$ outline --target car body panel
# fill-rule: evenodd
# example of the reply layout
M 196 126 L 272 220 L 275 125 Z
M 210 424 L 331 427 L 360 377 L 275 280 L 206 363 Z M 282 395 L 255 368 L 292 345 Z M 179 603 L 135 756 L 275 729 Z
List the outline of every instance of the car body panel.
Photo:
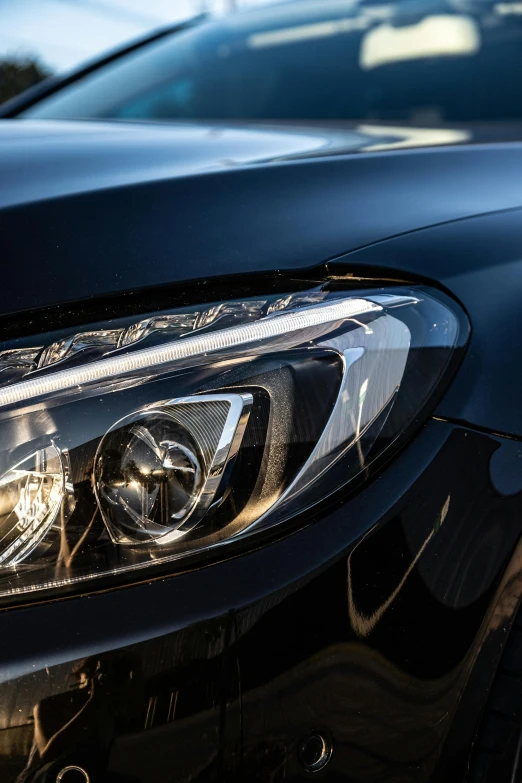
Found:
M 522 340 L 512 321 L 519 309 L 518 285 L 521 267 L 522 147 L 517 143 L 344 154 L 308 158 L 311 149 L 322 149 L 332 141 L 325 135 L 276 131 L 133 127 L 114 125 L 27 123 L 20 134 L 7 122 L 0 189 L 0 253 L 3 260 L 4 284 L 0 290 L 0 309 L 3 315 L 161 286 L 187 286 L 192 280 L 208 282 L 236 275 L 313 273 L 317 270 L 370 277 L 377 268 L 383 277 L 430 280 L 455 295 L 471 318 L 473 333 L 466 364 L 441 406 L 440 415 L 502 433 L 522 436 L 522 419 L 519 415 L 522 379 L 509 364 L 509 352 Z M 362 142 L 351 134 L 345 144 Z M 19 281 L 23 258 L 23 286 Z
M 30 125 L 17 137 L 7 122 L 5 152 L 0 152 L 0 251 L 6 277 L 0 295 L 0 307 L 3 314 L 160 285 L 187 282 L 187 268 L 193 280 L 238 274 L 311 269 L 350 251 L 396 235 L 481 214 L 512 209 L 522 206 L 522 156 L 519 144 L 353 154 L 290 161 L 265 159 L 273 137 L 269 132 L 260 165 L 225 163 L 226 171 L 214 170 L 236 136 L 213 140 L 210 130 L 202 145 L 213 149 L 208 153 L 197 152 L 195 142 L 206 132 L 194 130 L 193 143 L 187 130 L 174 131 L 170 142 L 168 130 L 143 128 L 143 137 L 129 133 L 123 156 L 114 151 L 130 129 L 93 128 L 91 141 L 86 145 L 89 127 L 46 133 L 38 122 L 32 133 Z M 439 272 L 421 259 L 414 273 L 439 281 Z M 296 140 L 290 137 L 287 150 L 306 145 L 302 135 Z M 23 286 L 16 285 L 21 258 L 26 272 Z M 280 130 L 279 154 L 287 137 Z M 150 144 L 151 134 L 165 144 Z M 189 166 L 184 154 L 195 158 Z M 260 141 L 255 131 L 251 143 Z M 253 151 L 244 154 L 256 161 Z M 181 135 L 180 149 L 174 144 Z
M 521 594 L 522 481 L 520 477 L 522 376 L 516 363 L 522 352 L 522 330 L 517 328 L 522 270 L 522 144 L 511 140 L 514 130 L 450 129 L 457 137 L 421 134 L 410 128 L 314 126 L 168 126 L 8 121 L 0 126 L 0 254 L 4 276 L 0 291 L 1 339 L 89 321 L 95 306 L 109 319 L 147 293 L 150 299 L 216 298 L 238 286 L 287 290 L 316 281 L 370 286 L 393 281 L 428 283 L 461 303 L 471 322 L 471 339 L 462 364 L 433 416 L 399 454 L 366 484 L 246 552 L 223 549 L 207 561 L 180 567 L 176 575 L 137 582 L 130 586 L 0 612 L 0 779 L 14 783 L 34 748 L 35 720 L 59 730 L 84 701 L 82 750 L 96 748 L 100 780 L 140 783 L 194 780 L 297 780 L 309 778 L 298 757 L 299 743 L 314 728 L 332 739 L 333 753 L 324 777 L 334 780 L 429 781 L 463 779 L 479 718 Z M 103 674 L 89 702 L 81 676 L 95 664 Z M 58 759 L 62 765 L 76 749 L 68 747 Z M 56 778 L 54 760 L 45 774 Z
M 489 645 L 487 668 L 483 667 L 474 688 L 486 692 L 514 610 L 513 587 L 520 575 L 520 558 L 513 562 L 510 583 L 501 585 L 501 577 L 521 531 L 520 481 L 506 483 L 503 468 L 520 450 L 520 444 L 433 420 L 388 469 L 356 497 L 331 509 L 301 531 L 247 554 L 174 577 L 97 595 L 8 611 L 0 616 L 3 643 L 0 661 L 0 696 L 3 707 L 1 778 L 10 783 L 23 765 L 32 736 L 31 712 L 35 702 L 53 712 L 55 722 L 66 721 L 70 700 L 82 698 L 73 675 L 87 661 L 101 661 L 108 680 L 98 691 L 96 709 L 85 711 L 85 733 L 93 733 L 102 715 L 118 725 L 107 763 L 116 780 L 162 783 L 177 769 L 177 780 L 306 780 L 297 758 L 297 743 L 312 728 L 331 734 L 335 746 L 329 771 L 333 779 L 360 781 L 380 779 L 425 781 L 460 773 L 479 713 L 460 726 L 453 723 L 466 701 L 466 686 L 476 658 Z M 113 668 L 134 671 L 133 686 L 125 690 Z M 449 733 L 455 745 L 450 764 L 442 753 Z

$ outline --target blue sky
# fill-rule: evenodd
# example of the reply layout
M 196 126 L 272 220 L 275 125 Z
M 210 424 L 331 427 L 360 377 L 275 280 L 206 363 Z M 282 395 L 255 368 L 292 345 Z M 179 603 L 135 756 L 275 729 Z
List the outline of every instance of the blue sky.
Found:
M 96 54 L 142 34 L 157 26 L 183 19 L 201 11 L 205 7 L 212 11 L 223 12 L 232 0 L 135 0 L 0 0 L 0 58 L 10 55 L 38 55 L 42 61 L 56 71 L 68 69 Z M 268 0 L 236 0 L 236 6 L 259 4 Z

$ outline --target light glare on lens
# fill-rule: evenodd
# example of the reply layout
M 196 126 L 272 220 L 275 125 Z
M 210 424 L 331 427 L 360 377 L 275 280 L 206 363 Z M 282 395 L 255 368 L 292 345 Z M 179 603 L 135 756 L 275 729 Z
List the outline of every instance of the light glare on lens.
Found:
M 64 497 L 66 479 L 61 455 L 53 444 L 32 454 L 6 473 L 0 479 L 0 565 L 10 565 L 18 563 L 28 556 L 43 538 L 57 517 Z

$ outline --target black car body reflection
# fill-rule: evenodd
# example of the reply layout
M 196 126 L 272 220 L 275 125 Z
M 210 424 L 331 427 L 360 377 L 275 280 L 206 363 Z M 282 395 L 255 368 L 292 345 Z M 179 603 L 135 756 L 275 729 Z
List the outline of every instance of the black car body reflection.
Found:
M 383 407 L 390 442 L 369 461 L 361 450 L 358 476 L 279 525 L 162 563 L 158 550 L 126 560 L 98 513 L 93 491 L 100 434 L 104 388 L 81 408 L 84 385 L 76 384 L 69 410 L 80 409 L 87 458 L 62 470 L 74 488 L 76 546 L 65 548 L 66 512 L 54 522 L 57 573 L 42 570 L 29 582 L 35 559 L 0 568 L 0 780 L 4 783 L 162 783 L 324 780 L 434 783 L 453 780 L 512 781 L 522 724 L 515 698 L 520 687 L 522 622 L 517 614 L 522 594 L 522 329 L 522 148 L 517 74 L 522 66 L 518 4 L 414 7 L 328 2 L 287 4 L 221 20 L 200 20 L 154 37 L 63 79 L 45 84 L 2 108 L 0 127 L 0 395 L 8 392 L 30 364 L 37 381 L 78 366 L 107 339 L 109 358 L 121 349 L 129 330 L 166 330 L 185 318 L 180 344 L 200 335 L 199 319 L 225 317 L 215 303 L 229 303 L 228 317 L 250 325 L 261 306 L 278 314 L 294 296 L 306 296 L 306 311 L 351 291 L 354 297 L 430 296 L 454 315 L 459 329 L 443 381 L 401 432 L 393 431 L 393 407 Z M 266 461 L 259 445 L 269 428 L 267 411 L 283 349 L 257 383 L 246 451 L 222 474 L 242 476 L 250 489 Z M 253 394 L 232 352 L 218 363 L 229 375 L 210 391 Z M 129 485 L 140 525 L 149 519 L 139 505 L 144 486 L 158 487 L 135 467 L 108 475 Z M 311 409 L 336 405 L 331 388 L 306 408 L 305 382 L 297 418 L 310 453 Z M 74 571 L 75 557 L 104 535 L 104 546 L 88 581 Z M 440 23 L 456 33 L 449 51 L 432 49 Z M 14 415 L 1 431 L 18 435 L 17 448 L 36 439 L 29 424 L 19 436 Z M 188 393 L 204 392 L 212 361 L 206 357 Z M 424 345 L 407 355 L 421 380 L 427 376 Z M 49 403 L 36 423 L 54 437 L 55 408 Z M 305 365 L 315 345 L 312 337 L 294 353 Z M 279 384 L 280 410 L 290 411 L 289 384 Z M 191 502 L 198 502 L 199 480 L 182 484 Z M 139 377 L 141 406 L 149 405 L 147 378 Z M 343 373 L 325 360 L 320 381 Z M 155 453 L 168 453 L 173 439 L 160 435 Z M 38 408 L 31 397 L 20 415 L 27 422 Z M 58 347 L 64 350 L 53 367 L 42 360 Z M 218 496 L 233 506 L 238 498 L 225 488 Z M 347 55 L 338 73 L 330 77 L 340 51 Z M 115 402 L 110 425 L 126 417 Z M 374 321 L 353 320 L 367 336 Z M 132 387 L 114 380 L 114 397 Z M 152 388 L 165 390 L 171 377 L 161 377 Z M 263 71 L 270 50 L 278 67 Z M 130 504 L 126 495 L 117 510 L 123 517 Z M 178 404 L 168 389 L 157 398 Z M 415 413 L 417 385 L 408 403 Z

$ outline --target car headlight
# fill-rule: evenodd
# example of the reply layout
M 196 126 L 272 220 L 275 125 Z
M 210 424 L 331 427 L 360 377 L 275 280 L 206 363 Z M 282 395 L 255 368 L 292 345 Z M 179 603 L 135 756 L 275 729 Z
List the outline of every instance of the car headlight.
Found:
M 171 567 L 172 561 L 290 521 L 299 512 L 312 508 L 361 475 L 416 420 L 447 370 L 454 348 L 463 342 L 462 320 L 454 307 L 426 290 L 385 289 L 363 292 L 329 291 L 319 287 L 302 293 L 231 301 L 152 314 L 4 345 L 0 353 L 0 596 L 4 601 L 37 591 L 65 591 L 88 580 L 115 578 L 132 581 L 135 570 Z

